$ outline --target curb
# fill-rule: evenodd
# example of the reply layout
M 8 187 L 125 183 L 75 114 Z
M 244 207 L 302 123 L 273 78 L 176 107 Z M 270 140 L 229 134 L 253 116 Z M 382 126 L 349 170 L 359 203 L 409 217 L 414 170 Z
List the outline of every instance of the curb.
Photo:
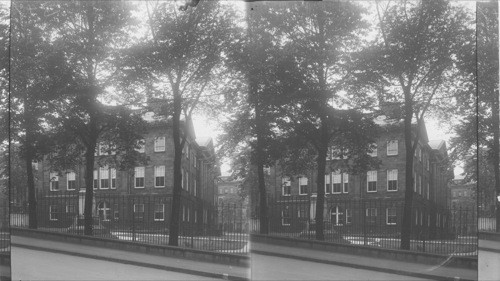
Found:
M 478 250 L 481 251 L 485 251 L 489 252 L 500 253 L 500 249 L 493 248 L 483 247 L 478 247 Z
M 11 246 L 33 250 L 49 252 L 68 255 L 80 257 L 106 261 L 125 264 L 157 269 L 174 272 L 194 275 L 211 278 L 215 278 L 228 280 L 239 281 L 248 281 L 251 279 L 244 277 L 225 274 L 208 272 L 190 269 L 154 264 L 152 264 L 134 261 L 109 257 L 81 253 L 62 250 L 58 250 L 36 246 L 24 245 L 22 244 L 12 243 Z
M 286 258 L 299 260 L 340 266 L 381 272 L 387 273 L 407 276 L 412 277 L 423 278 L 433 280 L 467 281 L 472 281 L 475 279 L 465 279 L 457 277 L 448 277 L 422 273 L 407 271 L 400 270 L 387 268 L 383 268 L 366 265 L 335 261 L 329 260 L 325 260 L 307 257 L 271 252 L 256 250 L 252 250 L 249 252 L 256 254 Z

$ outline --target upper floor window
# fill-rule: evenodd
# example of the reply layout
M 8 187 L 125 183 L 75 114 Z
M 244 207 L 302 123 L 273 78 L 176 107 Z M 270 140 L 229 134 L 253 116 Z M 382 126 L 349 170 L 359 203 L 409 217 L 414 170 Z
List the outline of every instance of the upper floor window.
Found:
M 69 172 L 71 173 L 67 173 L 67 190 L 75 190 L 76 188 L 76 176 L 75 172 Z
M 111 178 L 111 189 L 116 189 L 116 170 L 117 169 L 113 168 L 111 170 L 110 168 Z
M 330 182 L 330 176 L 331 175 L 327 174 L 325 176 L 325 194 L 331 193 L 330 192 L 331 185 Z
M 165 185 L 165 166 L 155 166 L 154 168 L 155 186 L 156 187 L 164 187 Z
M 370 153 L 367 154 L 372 157 L 377 157 L 378 153 L 377 155 L 377 150 L 378 148 L 376 143 L 375 143 L 373 144 L 372 145 L 372 149 Z
M 398 189 L 398 171 L 397 169 L 393 169 L 391 170 L 387 170 L 387 190 L 390 191 L 397 191 Z
M 135 150 L 140 153 L 144 153 L 145 151 L 145 140 L 140 140 L 137 144 L 137 148 Z
M 343 183 L 343 191 L 344 193 L 348 193 L 349 187 L 349 177 L 347 173 L 343 173 L 342 175 Z
M 282 178 L 282 195 L 286 196 L 290 196 L 291 194 L 291 183 L 290 178 L 286 177 L 284 178 Z
M 97 189 L 99 185 L 98 170 L 94 170 L 93 173 L 93 189 Z
M 376 192 L 377 190 L 377 171 L 368 171 L 367 174 L 367 192 Z
M 300 177 L 299 180 L 299 193 L 300 195 L 304 195 L 308 194 L 308 181 L 307 177 Z
M 419 161 L 422 161 L 422 151 L 420 147 L 421 146 L 417 146 L 416 151 L 416 155 Z
M 145 175 L 145 168 L 143 167 L 136 167 L 135 170 L 135 188 L 144 188 L 145 186 L 145 181 L 144 183 Z
M 50 190 L 53 191 L 59 191 L 59 177 L 57 172 L 51 172 L 50 175 Z
M 398 140 L 390 140 L 388 141 L 387 142 L 387 155 L 389 156 L 394 155 L 398 155 Z
M 100 189 L 109 189 L 109 170 L 107 167 L 103 167 L 99 169 L 100 177 Z
M 165 137 L 156 137 L 154 141 L 154 151 L 156 152 L 160 152 L 165 151 Z

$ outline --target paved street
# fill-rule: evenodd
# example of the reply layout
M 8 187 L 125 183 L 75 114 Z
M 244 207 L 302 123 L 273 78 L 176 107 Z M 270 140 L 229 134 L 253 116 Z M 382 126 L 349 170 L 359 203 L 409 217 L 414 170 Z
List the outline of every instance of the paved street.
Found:
M 12 247 L 12 279 L 15 280 L 215 280 L 213 279 L 204 277 L 197 275 L 192 275 L 174 272 L 125 264 L 79 257 L 76 256 Z
M 162 256 L 77 244 L 17 236 L 12 236 L 12 275 L 14 280 L 34 278 L 48 280 L 121 280 L 123 275 L 124 280 L 212 280 L 208 276 L 216 278 L 225 275 L 242 279 L 248 278 L 248 268 L 201 261 Z M 87 272 L 86 268 L 93 268 L 92 272 Z
M 197 275 L 192 275 L 162 270 L 100 260 L 85 258 L 69 255 L 12 247 L 12 280 L 215 280 Z
M 480 248 L 478 258 L 479 280 L 500 280 L 500 241 L 479 240 L 479 246 Z
M 345 267 L 333 265 L 310 262 L 300 260 L 276 257 L 256 254 L 252 254 L 252 269 L 251 267 L 252 280 L 429 280 L 412 277 L 385 273 L 375 271 L 363 270 L 350 267 Z

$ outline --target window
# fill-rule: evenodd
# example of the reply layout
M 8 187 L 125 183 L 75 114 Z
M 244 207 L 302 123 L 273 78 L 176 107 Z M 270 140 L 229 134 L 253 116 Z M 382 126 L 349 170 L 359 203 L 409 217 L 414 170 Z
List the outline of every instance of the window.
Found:
M 367 174 L 367 192 L 376 192 L 377 190 L 377 171 L 368 171 Z
M 281 213 L 281 220 L 282 226 L 289 226 L 291 221 L 290 214 L 288 207 L 286 207 Z
M 187 192 L 188 191 L 190 190 L 189 179 L 189 172 L 185 172 L 186 188 Z
M 137 144 L 137 148 L 135 150 L 140 153 L 145 153 L 145 140 L 140 140 Z
M 50 191 L 59 191 L 59 178 L 58 173 L 54 172 L 51 172 L 50 175 Z
M 101 201 L 97 206 L 97 210 L 99 218 L 104 221 L 109 221 L 110 219 L 110 212 L 109 203 L 105 202 L 107 201 Z
M 115 155 L 116 153 L 116 147 L 115 145 L 111 145 L 107 144 L 99 143 L 98 147 L 99 151 L 99 155 Z
M 155 204 L 154 216 L 154 220 L 157 221 L 164 221 L 164 204 Z
M 413 173 L 413 185 L 414 191 L 416 194 L 417 190 L 417 180 L 416 173 Z
M 194 181 L 194 191 L 193 189 L 194 193 L 194 196 L 197 196 L 197 180 L 195 177 L 193 181 Z
M 187 220 L 189 223 L 190 219 L 190 209 L 191 208 L 187 207 Z
M 165 185 L 165 166 L 155 166 L 154 168 L 155 186 L 156 187 L 164 187 Z
M 422 151 L 420 147 L 421 146 L 417 146 L 416 151 L 417 149 L 417 156 L 420 162 L 422 162 Z
M 376 223 L 377 211 L 377 209 L 375 208 L 367 208 L 366 211 L 367 223 L 373 224 Z
M 340 173 L 334 173 L 336 172 L 332 173 L 333 189 L 332 193 L 335 194 L 337 194 L 341 193 L 342 187 L 341 181 L 341 177 Z
M 183 206 L 182 209 L 182 220 L 185 221 L 186 221 L 186 213 L 185 206 Z
M 109 189 L 109 170 L 107 167 L 103 167 L 99 169 L 100 175 L 100 189 Z
M 165 151 L 165 137 L 156 137 L 154 141 L 154 151 L 156 152 L 160 152 Z
M 351 209 L 347 209 L 345 210 L 346 218 L 346 224 L 351 224 L 352 222 L 352 211 Z
M 98 174 L 98 170 L 94 170 L 93 173 L 93 189 L 97 189 L 99 184 Z
M 60 215 L 59 206 L 55 205 L 50 205 L 49 208 L 49 218 L 51 221 L 55 221 L 59 220 Z
M 307 195 L 308 193 L 308 181 L 307 177 L 300 177 L 299 180 L 299 194 L 302 195 Z
M 343 185 L 343 191 L 344 193 L 348 193 L 349 187 L 349 177 L 347 173 L 343 173 L 342 175 Z
M 371 149 L 372 147 L 372 151 L 369 153 L 367 154 L 372 157 L 377 157 L 378 153 L 377 155 L 377 150 L 378 148 L 376 143 L 373 143 Z
M 135 188 L 143 188 L 145 187 L 144 178 L 145 168 L 143 167 L 136 167 L 135 170 Z
M 393 169 L 391 170 L 387 170 L 387 190 L 390 191 L 397 191 L 398 189 L 398 171 L 397 169 Z
M 387 155 L 389 156 L 394 155 L 398 155 L 398 140 L 389 140 L 391 141 L 387 141 Z
M 427 182 L 426 189 L 426 197 L 428 201 L 430 198 L 430 187 L 429 182 Z
M 140 220 L 142 220 L 144 217 L 144 204 L 134 204 L 134 218 Z
M 421 194 L 422 194 L 422 179 L 421 175 L 418 175 L 418 193 Z
M 197 165 L 197 158 L 193 153 L 193 165 L 196 169 Z
M 118 221 L 120 217 L 119 206 L 118 204 L 114 204 L 113 213 L 113 217 L 115 221 Z
M 291 185 L 290 178 L 288 177 L 284 177 L 286 178 L 282 178 L 282 195 L 285 196 L 290 196 L 291 194 Z
M 325 175 L 325 194 L 331 193 L 330 192 L 331 185 L 330 182 L 330 175 L 326 174 L 328 175 Z
M 344 225 L 344 213 L 341 207 L 337 206 L 334 208 L 332 208 L 331 213 L 331 222 L 335 225 Z
M 116 189 L 116 170 L 117 169 L 113 168 L 110 170 L 111 176 L 111 189 Z
M 186 158 L 189 159 L 189 152 L 190 154 L 189 144 L 190 143 L 186 142 L 184 148 L 183 152 L 184 152 Z
M 66 205 L 66 213 L 71 214 L 76 214 L 76 206 L 74 205 Z
M 394 208 L 387 208 L 386 211 L 386 224 L 389 225 L 396 225 L 397 219 L 396 212 L 396 208 L 392 207 Z
M 75 190 L 76 188 L 76 174 L 73 172 L 69 172 L 71 173 L 67 173 L 67 190 Z
M 194 219 L 195 221 L 193 222 L 197 223 L 198 221 L 198 214 L 197 210 L 195 210 L 194 215 Z

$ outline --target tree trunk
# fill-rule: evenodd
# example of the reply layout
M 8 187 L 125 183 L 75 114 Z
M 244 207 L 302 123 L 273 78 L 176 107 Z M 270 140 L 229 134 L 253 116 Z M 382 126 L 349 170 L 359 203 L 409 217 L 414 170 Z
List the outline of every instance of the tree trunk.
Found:
M 256 132 L 257 144 L 255 148 L 258 179 L 259 201 L 259 212 L 260 230 L 260 234 L 268 234 L 269 232 L 268 210 L 267 201 L 267 195 L 265 181 L 264 170 L 264 158 L 263 127 L 264 126 L 262 112 L 260 107 L 260 103 L 257 101 L 255 104 L 255 110 Z
M 29 229 L 37 229 L 38 225 L 37 220 L 37 203 L 36 199 L 34 177 L 32 164 L 33 160 L 33 149 L 32 145 L 33 141 L 32 137 L 31 132 L 27 131 L 26 134 L 26 139 L 25 148 L 26 150 L 25 155 L 25 159 L 27 175 L 28 202 L 29 212 Z
M 326 160 L 329 142 L 328 133 L 328 127 L 326 117 L 322 116 L 321 121 L 321 140 L 319 141 L 317 157 L 317 191 L 316 214 L 315 222 L 316 226 L 316 240 L 324 240 L 324 220 L 325 190 L 324 188 L 325 184 L 325 180 Z
M 496 196 L 494 197 L 500 196 L 500 162 L 499 133 L 500 127 L 499 114 L 500 106 L 499 98 L 499 94 L 498 90 L 494 90 L 493 94 L 494 98 L 492 111 L 493 141 L 493 147 L 492 151 L 493 155 L 493 163 L 495 182 L 495 186 Z M 500 203 L 497 198 L 495 198 L 496 206 L 496 232 L 500 232 Z
M 182 179 L 182 173 L 181 169 L 182 159 L 182 152 L 183 146 L 181 142 L 180 130 L 181 98 L 178 89 L 174 89 L 174 101 L 173 124 L 172 132 L 173 136 L 174 148 L 174 156 L 173 179 L 174 179 L 173 188 L 172 209 L 171 214 L 169 234 L 169 245 L 174 246 L 178 246 L 179 224 L 180 209 L 181 205 Z
M 410 250 L 410 242 L 412 227 L 412 219 L 413 187 L 413 156 L 414 152 L 412 144 L 412 126 L 411 122 L 412 118 L 413 110 L 411 98 L 409 91 L 405 89 L 405 107 L 404 128 L 405 150 L 406 154 L 405 165 L 405 193 L 404 206 L 401 230 L 401 241 L 400 248 L 406 250 Z
M 95 156 L 94 154 L 96 149 L 97 137 L 95 140 L 90 142 L 87 146 L 85 154 L 85 182 L 86 188 L 84 208 L 84 235 L 92 236 L 93 234 L 93 192 L 93 176 Z

